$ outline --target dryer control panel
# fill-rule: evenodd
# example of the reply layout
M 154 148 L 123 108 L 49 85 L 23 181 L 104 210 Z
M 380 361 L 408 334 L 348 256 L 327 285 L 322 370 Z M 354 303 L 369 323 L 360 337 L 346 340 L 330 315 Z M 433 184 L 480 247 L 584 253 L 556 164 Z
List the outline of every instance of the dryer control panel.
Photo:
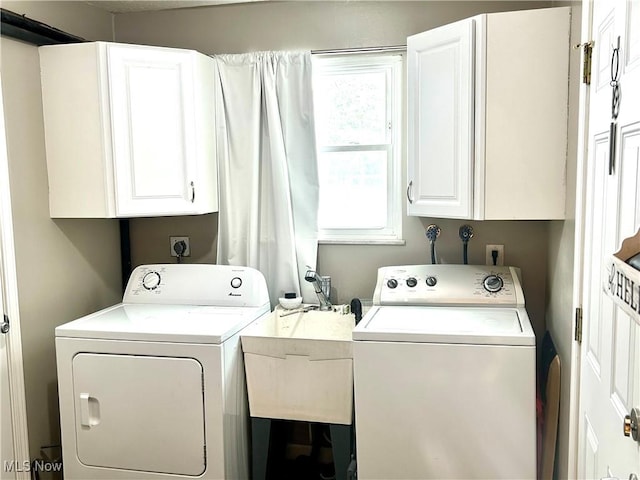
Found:
M 506 306 L 524 306 L 524 296 L 519 279 L 520 271 L 515 267 L 470 265 L 416 265 L 385 267 L 380 268 L 373 300 L 373 305 L 481 305 L 486 304 Z
M 242 307 L 249 306 L 260 306 L 270 302 L 265 279 L 261 272 L 253 268 L 222 265 L 198 264 L 155 264 L 138 266 L 131 274 L 123 299 L 123 303 L 167 304 L 178 305 L 208 305 Z

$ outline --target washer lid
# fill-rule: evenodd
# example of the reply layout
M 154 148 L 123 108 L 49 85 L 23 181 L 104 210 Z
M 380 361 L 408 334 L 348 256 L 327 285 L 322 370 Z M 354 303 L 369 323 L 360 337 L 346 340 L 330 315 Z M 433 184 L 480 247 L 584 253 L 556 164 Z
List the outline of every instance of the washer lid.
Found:
M 435 307 L 403 306 L 378 306 L 371 309 L 353 331 L 353 340 L 362 340 L 425 343 L 438 343 L 496 345 L 535 345 L 535 337 L 526 311 L 521 308 L 475 307 Z
M 125 304 L 119 304 L 60 326 L 55 329 L 56 337 L 69 337 L 95 339 L 147 341 L 219 344 L 239 331 L 253 321 L 270 310 L 268 303 L 260 307 L 227 307 L 175 305 Z

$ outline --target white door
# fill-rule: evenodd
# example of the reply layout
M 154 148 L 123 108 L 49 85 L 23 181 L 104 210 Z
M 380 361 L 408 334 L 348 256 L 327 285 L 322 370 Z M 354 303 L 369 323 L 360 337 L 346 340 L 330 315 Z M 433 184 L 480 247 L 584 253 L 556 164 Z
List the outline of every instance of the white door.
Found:
M 11 416 L 11 412 L 9 388 L 7 343 L 5 334 L 0 333 L 0 460 L 4 459 L 9 460 L 15 458 L 13 450 L 13 432 Z M 2 240 L 3 236 L 3 224 L 2 209 L 4 198 L 0 198 L 0 318 L 0 324 L 4 322 L 5 303 L 4 299 L 3 264 Z M 5 175 L 4 166 L 5 168 L 7 158 L 5 129 L 4 126 L 4 113 L 2 103 L 1 88 L 0 90 L 0 160 L 2 160 L 0 175 L 0 185 L 3 184 L 2 180 L 7 180 L 1 175 Z M 15 478 L 13 473 L 2 465 L 0 468 L 0 480 L 5 480 L 11 478 Z
M 623 239 L 633 235 L 640 227 L 640 0 L 600 0 L 593 3 L 585 1 L 583 7 L 586 13 L 593 7 L 591 38 L 594 42 L 592 74 L 590 92 L 586 193 L 583 298 L 584 335 L 581 350 L 581 372 L 580 376 L 578 478 L 597 479 L 607 477 L 627 479 L 640 474 L 640 443 L 623 435 L 623 420 L 633 407 L 640 407 L 640 322 L 631 318 L 615 305 L 603 290 L 603 268 L 609 256 L 618 250 Z M 613 91 L 611 83 L 617 69 L 619 73 L 620 99 L 615 140 L 615 153 L 610 159 L 609 144 Z M 620 37 L 619 55 L 614 52 Z
M 407 215 L 430 216 L 453 218 L 472 218 L 472 173 L 473 159 L 474 45 L 475 19 L 467 19 L 412 36 L 407 38 L 408 66 L 408 160 Z
M 13 228 L 11 208 L 6 137 L 1 81 L 0 82 L 0 327 L 0 476 L 0 480 L 20 480 L 29 478 L 29 459 L 26 418 L 26 406 L 24 394 L 24 385 L 19 321 L 17 313 L 17 292 L 13 246 Z M 5 315 L 12 318 L 13 322 L 11 330 L 7 330 Z
M 8 358 L 6 348 L 6 338 L 5 334 L 0 334 L 0 460 L 5 460 L 9 461 L 15 458 L 13 450 L 13 430 L 11 416 L 8 370 Z M 3 464 L 0 468 L 0 480 L 15 479 L 15 474 Z M 0 314 L 5 311 L 4 306 L 3 295 L 0 294 Z M 3 281 L 1 273 L 0 276 L 0 292 L 3 292 Z M 0 267 L 2 263 L 2 250 L 0 247 Z M 2 320 L 0 317 L 0 324 Z
M 122 216 L 146 214 L 158 214 L 195 213 L 195 174 L 196 143 L 195 100 L 193 92 L 195 60 L 194 52 L 144 48 L 135 46 L 109 45 L 107 51 L 109 70 L 115 171 L 117 215 Z

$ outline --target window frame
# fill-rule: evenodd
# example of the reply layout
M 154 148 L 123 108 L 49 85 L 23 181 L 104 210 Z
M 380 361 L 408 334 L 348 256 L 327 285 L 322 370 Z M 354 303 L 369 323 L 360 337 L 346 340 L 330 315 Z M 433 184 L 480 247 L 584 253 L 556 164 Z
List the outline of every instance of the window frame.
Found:
M 406 52 L 388 52 L 313 55 L 313 76 L 315 85 L 318 75 L 365 72 L 377 72 L 384 70 L 386 77 L 386 121 L 387 125 L 386 144 L 337 145 L 328 146 L 317 144 L 318 160 L 321 153 L 329 152 L 368 151 L 387 151 L 387 189 L 386 193 L 387 211 L 386 225 L 382 228 L 322 228 L 318 225 L 318 239 L 320 244 L 380 244 L 405 245 L 402 235 L 402 202 L 401 179 L 402 150 L 401 146 L 402 124 L 402 86 Z

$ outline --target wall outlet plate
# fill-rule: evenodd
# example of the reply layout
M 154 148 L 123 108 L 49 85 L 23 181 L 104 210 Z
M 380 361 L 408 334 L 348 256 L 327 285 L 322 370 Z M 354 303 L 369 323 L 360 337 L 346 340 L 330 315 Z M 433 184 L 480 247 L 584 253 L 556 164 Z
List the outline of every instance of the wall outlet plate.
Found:
M 170 236 L 170 253 L 173 258 L 178 256 L 175 250 L 174 245 L 180 241 L 184 241 L 186 245 L 186 248 L 181 257 L 190 257 L 190 242 L 188 236 Z
M 486 245 L 486 254 L 485 265 L 494 266 L 492 253 L 495 249 L 498 253 L 496 266 L 500 266 L 504 265 L 504 245 L 492 245 L 488 244 L 490 245 Z

